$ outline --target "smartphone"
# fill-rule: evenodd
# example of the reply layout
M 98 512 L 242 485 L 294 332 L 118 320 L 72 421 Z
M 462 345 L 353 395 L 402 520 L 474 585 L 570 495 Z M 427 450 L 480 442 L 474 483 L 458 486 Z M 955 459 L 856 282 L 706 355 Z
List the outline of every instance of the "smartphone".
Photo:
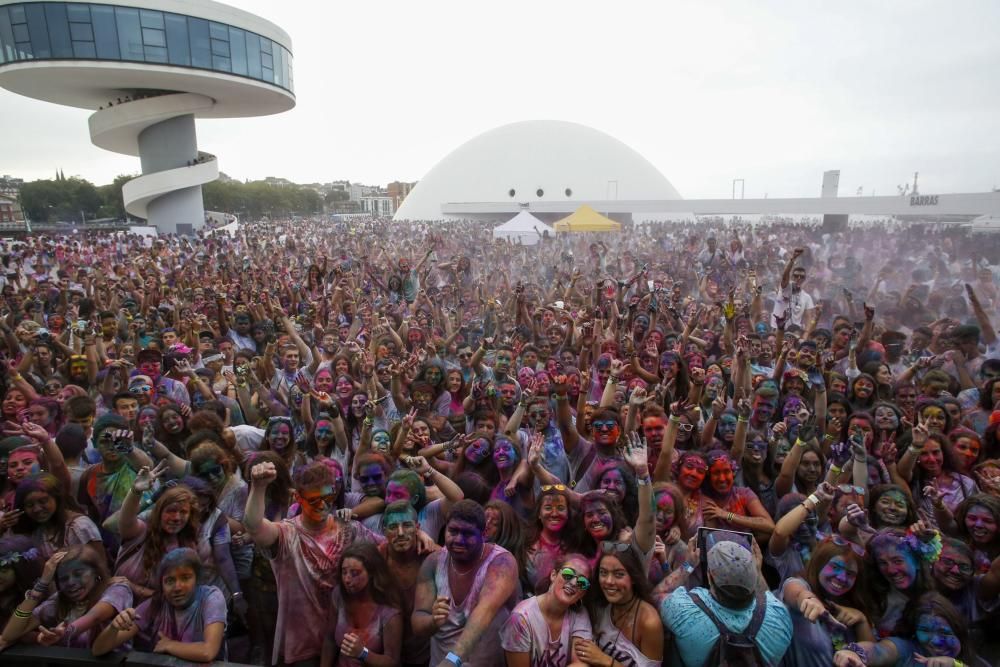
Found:
M 736 543 L 748 550 L 752 554 L 752 545 L 754 538 L 751 533 L 704 527 L 698 528 L 697 541 L 700 557 L 700 564 L 702 580 L 707 585 L 708 580 L 707 563 L 708 552 L 718 543 L 727 541 Z

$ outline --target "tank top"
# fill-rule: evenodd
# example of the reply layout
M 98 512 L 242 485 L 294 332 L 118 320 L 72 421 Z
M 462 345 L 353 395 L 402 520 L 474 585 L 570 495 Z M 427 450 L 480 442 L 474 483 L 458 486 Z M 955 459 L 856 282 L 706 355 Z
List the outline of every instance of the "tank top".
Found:
M 495 544 L 483 546 L 490 549 L 477 571 L 472 585 L 462 604 L 457 606 L 450 590 L 449 577 L 450 557 L 445 550 L 438 559 L 435 575 L 437 596 L 445 596 L 451 599 L 449 613 L 446 621 L 431 639 L 431 650 L 430 665 L 438 665 L 452 649 L 464 630 L 466 622 L 478 604 L 485 582 L 487 572 L 490 565 L 497 557 L 510 553 L 505 549 Z M 517 600 L 516 591 L 493 618 L 468 655 L 463 656 L 463 665 L 470 667 L 505 667 L 505 658 L 500 639 L 500 630 L 507 619 Z
M 648 658 L 630 641 L 628 637 L 615 626 L 611 618 L 611 605 L 606 605 L 600 612 L 597 625 L 593 629 L 594 640 L 604 652 L 626 667 L 660 667 L 662 663 Z M 633 614 L 637 617 L 639 609 L 637 607 Z

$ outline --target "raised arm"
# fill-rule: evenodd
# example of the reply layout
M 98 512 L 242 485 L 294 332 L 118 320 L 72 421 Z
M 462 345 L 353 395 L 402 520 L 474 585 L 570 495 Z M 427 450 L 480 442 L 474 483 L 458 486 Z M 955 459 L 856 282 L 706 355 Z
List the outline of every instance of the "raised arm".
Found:
M 644 554 L 649 553 L 655 543 L 655 523 L 653 509 L 652 480 L 649 474 L 647 448 L 636 433 L 628 433 L 628 439 L 624 454 L 624 460 L 634 471 L 638 485 L 638 514 L 633 533 L 640 552 Z
M 277 525 L 265 518 L 266 487 L 277 478 L 277 472 L 273 463 L 265 462 L 253 466 L 251 473 L 251 488 L 245 509 L 244 524 L 247 531 L 258 546 L 265 549 L 269 548 L 278 540 L 280 532 Z

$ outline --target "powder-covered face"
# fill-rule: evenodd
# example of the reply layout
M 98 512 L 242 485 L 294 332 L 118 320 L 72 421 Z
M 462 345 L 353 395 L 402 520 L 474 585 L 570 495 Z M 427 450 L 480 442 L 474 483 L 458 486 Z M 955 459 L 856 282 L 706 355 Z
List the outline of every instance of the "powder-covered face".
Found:
M 705 386 L 706 396 L 713 401 L 722 393 L 724 386 L 724 381 L 721 377 L 713 376 L 708 379 Z
M 769 421 L 773 417 L 776 407 L 776 403 L 775 399 L 761 396 L 754 396 L 752 411 L 752 418 L 756 421 L 761 423 Z
M 613 521 L 612 516 L 604 503 L 590 501 L 584 504 L 583 510 L 584 528 L 593 539 L 597 542 L 604 540 L 609 539 L 613 526 Z
M 701 485 L 708 471 L 708 467 L 704 461 L 696 457 L 687 457 L 681 465 L 679 471 L 678 480 L 681 486 L 690 491 L 697 490 Z
M 719 424 L 717 430 L 720 438 L 723 442 L 732 443 L 734 438 L 737 424 L 737 419 L 736 415 L 729 413 L 724 413 L 720 418 Z
M 380 431 L 373 434 L 372 439 L 372 448 L 375 452 L 382 453 L 386 453 L 389 451 L 391 444 L 391 438 L 390 434 L 384 431 Z
M 875 503 L 875 513 L 881 524 L 887 526 L 901 526 L 905 524 L 907 513 L 907 501 L 903 492 L 895 489 L 890 489 L 881 495 Z
M 316 422 L 315 427 L 314 436 L 317 441 L 325 443 L 333 439 L 334 434 L 332 422 L 326 419 L 320 419 Z
M 728 459 L 720 458 L 713 463 L 709 469 L 710 482 L 714 491 L 719 494 L 728 494 L 732 489 L 734 482 L 734 471 L 732 465 Z
M 962 471 L 969 471 L 978 460 L 981 448 L 980 443 L 975 439 L 968 437 L 959 437 L 955 442 L 953 447 L 954 453 L 962 467 Z
M 854 387 L 854 394 L 857 399 L 867 399 L 874 393 L 874 384 L 866 378 L 862 378 L 855 382 Z
M 319 392 L 332 393 L 334 386 L 334 380 L 329 371 L 324 370 L 317 373 L 313 382 L 315 389 Z
M 384 532 L 389 544 L 390 548 L 398 553 L 404 553 L 409 551 L 415 546 L 418 530 L 418 526 L 413 516 L 407 513 L 386 513 L 384 517 Z
M 995 518 L 987 508 L 981 505 L 973 505 L 969 509 L 965 517 L 965 526 L 974 543 L 984 545 L 991 543 L 996 538 L 998 526 Z
M 921 414 L 925 425 L 932 431 L 945 431 L 946 419 L 944 410 L 934 405 L 925 407 Z
M 858 575 L 858 566 L 853 562 L 847 562 L 842 556 L 838 555 L 829 560 L 819 573 L 819 583 L 829 595 L 836 598 L 847 594 L 853 589 Z
M 191 504 L 186 501 L 179 501 L 165 505 L 161 515 L 161 526 L 163 531 L 170 535 L 176 535 L 187 526 L 192 510 Z
M 411 495 L 409 489 L 404 485 L 394 480 L 388 482 L 386 485 L 385 499 L 387 505 L 395 502 L 402 501 L 411 502 Z
M 915 637 L 921 648 L 920 653 L 928 657 L 948 657 L 955 658 L 959 656 L 962 648 L 961 643 L 955 634 L 952 628 L 945 619 L 938 615 L 929 613 L 919 615 L 915 632 Z
M 550 412 L 547 406 L 543 403 L 534 403 L 528 409 L 527 416 L 529 425 L 536 431 L 543 431 L 549 426 L 550 418 Z
M 326 485 L 321 487 L 314 487 L 296 492 L 296 497 L 300 505 L 303 517 L 314 523 L 324 523 L 332 510 L 336 499 L 333 485 Z
M 676 510 L 673 498 L 667 491 L 661 491 L 656 494 L 655 501 L 655 512 L 654 516 L 656 533 L 661 536 L 666 534 L 674 524 L 676 516 Z
M 226 473 L 224 467 L 217 461 L 212 458 L 201 463 L 195 471 L 195 475 L 209 483 L 213 488 L 220 489 L 225 485 L 226 479 Z
M 169 569 L 165 572 L 161 580 L 164 599 L 174 608 L 186 608 L 194 599 L 198 583 L 196 574 L 191 566 L 178 566 Z
M 452 518 L 447 524 L 445 530 L 445 546 L 451 558 L 458 562 L 468 563 L 477 559 L 481 556 L 484 539 L 483 531 L 473 523 L 455 518 Z
M 561 605 L 569 607 L 581 601 L 585 595 L 591 582 L 591 567 L 589 562 L 582 557 L 572 557 L 563 566 L 553 570 L 550 576 L 550 592 Z
M 31 520 L 37 524 L 44 524 L 51 519 L 57 508 L 57 503 L 55 497 L 44 491 L 33 491 L 25 497 L 23 505 L 23 511 Z
M 558 494 L 550 494 L 544 496 L 539 507 L 539 519 L 543 528 L 553 534 L 559 533 L 565 526 L 569 517 L 569 505 L 566 497 Z
M 97 584 L 97 573 L 93 567 L 79 559 L 65 561 L 59 564 L 56 578 L 58 590 L 74 602 L 80 602 L 86 599 Z
M 966 555 L 948 544 L 945 544 L 937 561 L 933 564 L 932 569 L 935 579 L 950 591 L 957 592 L 963 590 L 971 581 L 974 571 L 973 561 Z
M 358 472 L 358 478 L 364 495 L 371 497 L 381 496 L 385 487 L 385 474 L 383 468 L 377 464 L 372 463 L 361 466 Z
M 478 438 L 467 446 L 464 451 L 465 457 L 468 462 L 474 465 L 481 463 L 489 457 L 491 453 L 490 442 L 484 438 Z
M 893 431 L 899 427 L 899 419 L 896 413 L 891 407 L 885 406 L 879 406 L 875 408 L 874 416 L 877 429 Z
M 594 440 L 595 444 L 603 446 L 613 446 L 617 443 L 620 433 L 620 428 L 616 419 L 601 418 L 593 420 L 591 425 L 594 435 Z
M 356 393 L 351 400 L 351 410 L 353 415 L 358 418 L 362 417 L 365 411 L 365 407 L 368 401 L 367 395 L 363 393 Z
M 765 437 L 761 434 L 755 433 L 748 442 L 745 451 L 744 458 L 755 464 L 762 464 L 766 459 L 768 448 L 768 443 Z
M 663 419 L 658 416 L 652 416 L 644 418 L 642 423 L 643 433 L 649 448 L 654 449 L 661 448 L 666 425 Z
M 7 478 L 13 485 L 17 485 L 21 481 L 30 475 L 37 474 L 40 470 L 38 453 L 28 450 L 17 451 L 12 453 L 7 460 Z
M 922 450 L 918 457 L 918 463 L 928 475 L 935 476 L 941 472 L 944 462 L 944 455 L 940 445 L 936 440 L 929 439 Z
M 626 492 L 626 483 L 621 471 L 616 468 L 611 468 L 602 475 L 599 481 L 599 488 L 611 493 L 620 503 L 624 500 Z
M 494 464 L 498 470 L 508 469 L 516 465 L 519 461 L 519 457 L 516 449 L 511 441 L 505 438 L 498 438 L 494 445 L 492 455 Z
M 280 453 L 287 449 L 291 442 L 291 430 L 288 424 L 284 422 L 279 422 L 270 428 L 269 437 L 271 449 L 276 452 Z
M 341 582 L 345 593 L 349 596 L 357 595 L 362 593 L 367 589 L 369 582 L 369 575 L 363 563 L 359 560 L 353 557 L 343 558 L 341 566 Z
M 343 397 L 350 396 L 353 392 L 353 384 L 347 377 L 339 377 L 335 383 L 335 390 L 338 396 Z
M 175 435 L 182 432 L 185 424 L 182 417 L 178 412 L 171 410 L 166 410 L 161 414 L 160 418 L 163 428 L 168 434 Z
M 894 545 L 883 545 L 875 553 L 876 564 L 881 574 L 896 590 L 903 591 L 909 590 L 916 580 L 917 572 L 917 565 L 912 555 L 906 550 Z
M 484 511 L 486 519 L 485 537 L 487 542 L 495 542 L 499 531 L 501 516 L 500 511 L 491 507 L 487 507 Z

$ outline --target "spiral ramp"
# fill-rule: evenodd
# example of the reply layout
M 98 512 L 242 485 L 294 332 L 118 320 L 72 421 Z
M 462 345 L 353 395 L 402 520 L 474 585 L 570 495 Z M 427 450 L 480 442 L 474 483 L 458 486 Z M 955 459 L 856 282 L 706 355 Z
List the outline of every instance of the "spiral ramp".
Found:
M 197 116 L 210 114 L 216 103 L 212 98 L 194 93 L 166 93 L 125 102 L 99 110 L 89 117 L 91 140 L 97 146 L 109 151 L 141 157 L 142 175 L 126 183 L 122 189 L 125 209 L 130 215 L 144 219 L 168 220 L 180 230 L 188 227 L 192 230 L 204 224 L 201 186 L 219 178 L 218 159 L 212 154 L 197 150 L 195 120 Z

